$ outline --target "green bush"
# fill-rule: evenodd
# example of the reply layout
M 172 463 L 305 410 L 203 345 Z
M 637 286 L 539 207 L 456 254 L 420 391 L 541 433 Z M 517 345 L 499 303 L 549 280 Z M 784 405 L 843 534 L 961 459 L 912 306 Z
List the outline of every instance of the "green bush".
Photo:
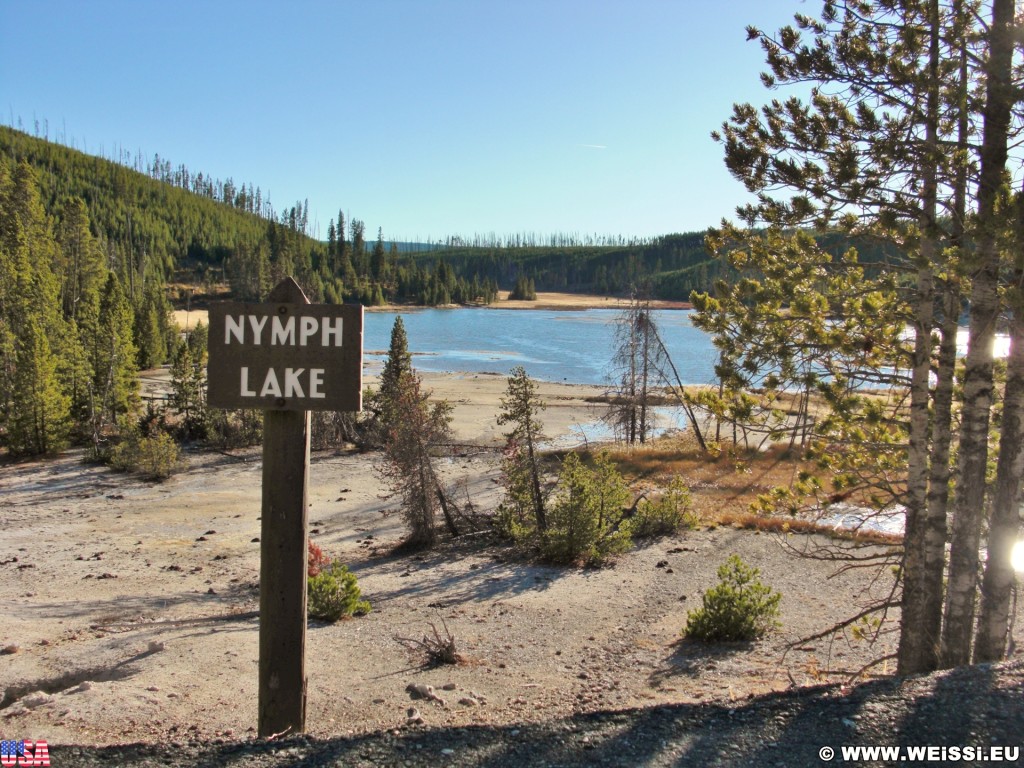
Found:
M 180 468 L 182 463 L 180 448 L 173 438 L 165 433 L 159 432 L 151 436 L 143 437 L 136 433 L 128 434 L 111 452 L 109 462 L 113 468 L 124 471 L 137 472 L 151 478 L 164 480 Z
M 598 454 L 593 470 L 585 466 L 575 452 L 565 457 L 559 477 L 557 497 L 548 515 L 548 526 L 541 539 L 541 553 L 544 558 L 555 563 L 583 562 L 592 565 L 601 565 L 610 558 L 627 550 L 632 544 L 629 520 L 622 520 L 622 508 L 630 496 L 624 480 L 614 467 L 606 453 Z
M 760 582 L 758 569 L 747 566 L 735 553 L 718 570 L 719 583 L 704 593 L 702 607 L 688 613 L 684 635 L 707 642 L 734 641 L 747 641 L 759 638 L 778 626 L 779 604 L 782 596 Z
M 670 484 L 666 493 L 655 501 L 644 500 L 638 507 L 633 523 L 633 535 L 638 538 L 646 538 L 671 534 L 683 529 L 692 529 L 697 527 L 699 521 L 691 508 L 691 499 L 689 489 L 680 477 L 676 477 Z
M 535 527 L 525 521 L 520 511 L 513 506 L 505 503 L 500 503 L 492 522 L 495 532 L 502 538 L 516 544 L 521 544 L 529 540 L 535 534 Z
M 371 609 L 370 602 L 361 599 L 361 593 L 355 574 L 351 573 L 348 568 L 337 561 L 333 561 L 326 568 L 322 568 L 315 576 L 308 578 L 307 585 L 308 600 L 307 611 L 310 617 L 330 622 L 334 622 L 344 617 L 367 614 Z

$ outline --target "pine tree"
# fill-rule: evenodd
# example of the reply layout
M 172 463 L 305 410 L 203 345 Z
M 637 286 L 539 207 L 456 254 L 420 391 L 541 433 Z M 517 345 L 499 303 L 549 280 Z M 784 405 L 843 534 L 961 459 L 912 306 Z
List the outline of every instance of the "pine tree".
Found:
M 173 339 L 170 317 L 170 306 L 167 301 L 165 293 L 155 282 L 151 282 L 147 286 L 135 317 L 136 341 L 139 352 L 138 363 L 141 369 L 155 368 L 163 364 L 170 356 L 169 346 Z
M 762 42 L 771 71 L 762 78 L 767 86 L 812 82 L 811 99 L 776 99 L 762 109 L 739 104 L 719 134 L 729 168 L 759 199 L 739 212 L 748 225 L 840 227 L 848 233 L 866 232 L 895 244 L 906 259 L 885 265 L 884 272 L 905 271 L 905 322 L 915 330 L 911 346 L 891 357 L 890 367 L 909 365 L 909 410 L 884 415 L 865 410 L 863 416 L 888 419 L 889 430 L 869 432 L 905 454 L 903 503 L 908 520 L 902 564 L 901 631 L 898 668 L 902 674 L 931 670 L 941 663 L 937 652 L 941 624 L 943 665 L 969 661 L 979 556 L 979 534 L 984 521 L 989 416 L 992 404 L 991 336 L 1000 307 L 998 231 L 1006 229 L 1008 206 L 1001 203 L 1007 160 L 1007 134 L 1013 102 L 1013 0 L 993 0 L 991 22 L 982 19 L 980 8 L 969 3 L 907 0 L 900 2 L 825 2 L 820 20 L 798 14 L 796 24 L 772 36 L 750 28 L 749 36 Z M 962 419 L 955 421 L 951 412 L 956 328 L 962 294 L 970 297 L 971 327 Z M 948 497 L 954 489 L 955 503 L 949 589 L 943 594 Z M 1007 465 L 1006 485 L 1020 487 L 1020 469 Z M 950 475 L 949 456 L 959 439 L 957 476 Z M 865 432 L 850 428 L 845 435 L 862 440 Z M 933 339 L 941 336 L 937 359 Z
M 541 548 L 545 557 L 555 562 L 568 563 L 580 560 L 593 565 L 601 564 L 609 557 L 625 551 L 631 543 L 628 525 L 621 524 L 622 510 L 629 497 L 629 491 L 622 477 L 614 467 L 606 453 L 599 454 L 594 470 L 585 466 L 576 452 L 566 455 L 559 475 L 557 495 L 550 511 L 548 529 L 543 533 Z
M 182 436 L 185 440 L 199 439 L 206 436 L 207 415 L 206 400 L 206 329 L 201 323 L 178 348 L 171 370 L 171 381 L 172 385 L 171 406 L 175 413 L 180 419 L 180 428 Z
M 389 428 L 393 420 L 391 406 L 397 399 L 402 377 L 412 372 L 412 359 L 402 318 L 399 314 L 395 319 L 391 332 L 388 355 L 383 367 L 379 382 L 379 389 L 375 399 L 383 429 Z
M 965 365 L 958 468 L 946 605 L 943 615 L 940 661 L 945 668 L 971 662 L 972 642 L 977 596 L 981 533 L 986 520 L 986 496 L 991 412 L 993 404 L 993 344 L 997 319 L 1002 309 L 999 281 L 1001 262 L 999 232 L 1006 225 L 1005 184 L 1011 123 L 1019 99 L 1018 84 L 1014 82 L 1014 51 L 1020 30 L 1015 21 L 1016 5 L 1014 0 L 993 0 L 989 30 L 989 54 L 984 65 L 985 99 L 982 110 L 983 128 L 977 198 L 976 249 L 970 258 L 971 276 L 969 338 Z M 1012 488 L 1021 488 L 1024 462 L 1010 462 L 997 466 L 997 482 Z M 1006 416 L 1019 420 L 1024 416 L 1024 399 L 1018 397 L 1004 405 L 1021 410 Z
M 138 388 L 137 350 L 134 344 L 133 312 L 117 276 L 112 271 L 108 276 L 99 307 L 96 336 L 92 340 L 90 354 L 93 377 L 90 401 L 90 417 L 94 450 L 99 452 L 107 430 L 121 419 L 134 414 L 139 405 Z
M 79 304 L 83 296 L 97 292 L 103 287 L 106 271 L 98 245 L 91 233 L 88 213 L 84 202 L 81 198 L 73 197 L 63 207 L 58 236 L 60 255 L 58 273 L 61 277 L 61 301 L 64 317 L 78 319 Z
M 536 383 L 529 377 L 523 367 L 519 366 L 513 369 L 507 381 L 506 395 L 501 399 L 501 411 L 498 417 L 498 425 L 511 425 L 510 431 L 506 433 L 505 467 L 506 485 L 506 502 L 514 507 L 522 507 L 528 510 L 537 529 L 542 533 L 547 527 L 545 498 L 541 488 L 538 444 L 542 437 L 543 425 L 538 416 L 545 406 L 538 396 Z
M 387 278 L 387 269 L 386 254 L 384 244 L 382 228 L 379 228 L 377 238 L 373 247 L 370 259 L 370 277 L 377 282 L 384 282 Z
M 433 465 L 432 453 L 450 434 L 451 406 L 445 401 L 429 405 L 418 375 L 411 371 L 401 371 L 398 376 L 390 405 L 392 419 L 387 428 L 384 441 L 384 462 L 380 470 L 390 490 L 390 496 L 399 498 L 409 532 L 407 543 L 424 547 L 433 545 L 437 539 L 436 521 L 438 507 L 443 503 L 444 493 Z M 451 533 L 457 534 L 452 518 L 446 516 Z
M 23 323 L 17 345 L 12 397 L 12 414 L 9 420 L 8 445 L 13 455 L 52 453 L 65 447 L 69 430 L 70 398 L 64 393 L 57 376 L 57 361 L 51 349 L 43 325 L 30 315 Z

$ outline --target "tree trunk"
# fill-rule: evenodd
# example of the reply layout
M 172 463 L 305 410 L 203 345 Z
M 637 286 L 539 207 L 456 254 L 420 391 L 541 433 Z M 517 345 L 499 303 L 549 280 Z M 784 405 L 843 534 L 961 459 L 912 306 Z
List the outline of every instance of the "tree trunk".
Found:
M 957 339 L 962 297 L 960 284 L 950 265 L 943 263 L 948 273 L 941 290 L 942 302 L 939 349 L 934 384 L 930 475 L 926 507 L 922 583 L 926 603 L 921 607 L 925 616 L 934 617 L 928 631 L 936 639 L 931 649 L 930 669 L 937 667 L 943 606 L 950 482 L 952 475 L 950 461 L 952 438 L 952 419 L 957 357 Z M 960 51 L 959 91 L 957 104 L 958 120 L 958 157 L 963 157 L 953 169 L 953 210 L 950 241 L 956 253 L 961 253 L 965 242 L 967 183 L 967 164 L 969 132 L 968 111 L 968 77 L 966 43 L 962 43 Z M 957 0 L 954 4 L 955 22 L 963 21 L 964 3 Z
M 450 534 L 454 537 L 458 536 L 459 532 L 453 516 L 450 509 L 448 499 L 440 484 L 435 479 L 435 491 L 442 510 L 446 525 Z
M 976 637 L 975 662 L 1000 661 L 1005 655 L 1011 599 L 1015 576 L 1011 561 L 1011 552 L 1019 534 L 1022 479 L 1024 475 L 1024 304 L 1018 299 L 1011 325 L 1010 347 L 994 498 L 988 536 L 988 555 L 984 573 L 981 607 Z M 1016 285 L 1021 286 L 1024 274 L 1018 269 Z
M 527 448 L 531 477 L 534 512 L 538 530 L 542 532 L 547 529 L 546 517 L 540 483 L 539 471 L 535 452 L 533 435 L 528 431 L 527 438 Z
M 906 523 L 902 572 L 901 626 L 897 670 L 899 675 L 909 675 L 934 669 L 937 661 L 935 649 L 940 628 L 941 613 L 933 617 L 925 613 L 929 603 L 926 562 L 926 538 L 928 517 L 927 500 L 929 465 L 929 407 L 930 403 L 929 380 L 931 356 L 931 335 L 934 298 L 931 265 L 919 269 L 915 315 L 915 342 L 911 382 L 910 431 L 907 462 Z M 922 244 L 922 258 L 934 249 L 934 240 L 927 249 Z
M 964 394 L 955 508 L 948 586 L 941 645 L 940 662 L 945 668 L 969 663 L 977 590 L 980 536 L 984 517 L 990 412 L 993 399 L 993 342 L 1000 305 L 998 291 L 999 254 L 996 239 L 999 217 L 996 204 L 1006 165 L 1008 133 L 1014 96 L 1012 73 L 1014 0 L 994 0 L 990 38 L 978 189 L 978 227 L 977 248 L 974 255 L 969 337 L 964 383 Z

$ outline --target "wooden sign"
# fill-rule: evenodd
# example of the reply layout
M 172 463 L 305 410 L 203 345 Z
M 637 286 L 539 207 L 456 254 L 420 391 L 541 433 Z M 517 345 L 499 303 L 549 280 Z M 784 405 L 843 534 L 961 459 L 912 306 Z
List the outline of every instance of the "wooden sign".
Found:
M 252 408 L 305 411 L 313 410 L 356 411 L 361 410 L 363 308 L 359 305 L 317 305 L 284 302 L 262 303 L 219 302 L 210 306 L 209 321 L 208 405 L 220 408 Z
M 225 302 L 210 306 L 208 404 L 218 408 L 264 408 L 261 539 L 258 734 L 261 738 L 304 732 L 307 696 L 305 661 L 307 579 L 310 410 L 357 411 L 361 409 L 363 307 L 311 305 L 294 280 L 288 277 L 275 287 L 264 304 Z

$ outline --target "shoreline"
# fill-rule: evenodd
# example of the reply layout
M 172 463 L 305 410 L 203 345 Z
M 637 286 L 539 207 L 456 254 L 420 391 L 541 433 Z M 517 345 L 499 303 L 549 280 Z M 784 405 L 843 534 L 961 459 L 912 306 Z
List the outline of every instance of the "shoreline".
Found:
M 435 309 L 488 309 L 566 311 L 584 311 L 594 309 L 608 309 L 623 310 L 629 306 L 629 298 L 559 292 L 539 292 L 535 301 L 508 300 L 508 291 L 501 291 L 498 298 L 494 303 L 486 305 L 470 305 L 452 304 L 432 307 L 428 306 L 401 304 L 388 304 L 377 307 L 364 307 L 367 313 L 388 312 L 411 312 Z M 199 322 L 208 325 L 208 308 L 198 306 L 190 310 L 172 309 L 173 320 L 183 332 L 193 329 Z M 659 310 L 692 310 L 692 304 L 683 301 L 651 300 L 651 308 Z

